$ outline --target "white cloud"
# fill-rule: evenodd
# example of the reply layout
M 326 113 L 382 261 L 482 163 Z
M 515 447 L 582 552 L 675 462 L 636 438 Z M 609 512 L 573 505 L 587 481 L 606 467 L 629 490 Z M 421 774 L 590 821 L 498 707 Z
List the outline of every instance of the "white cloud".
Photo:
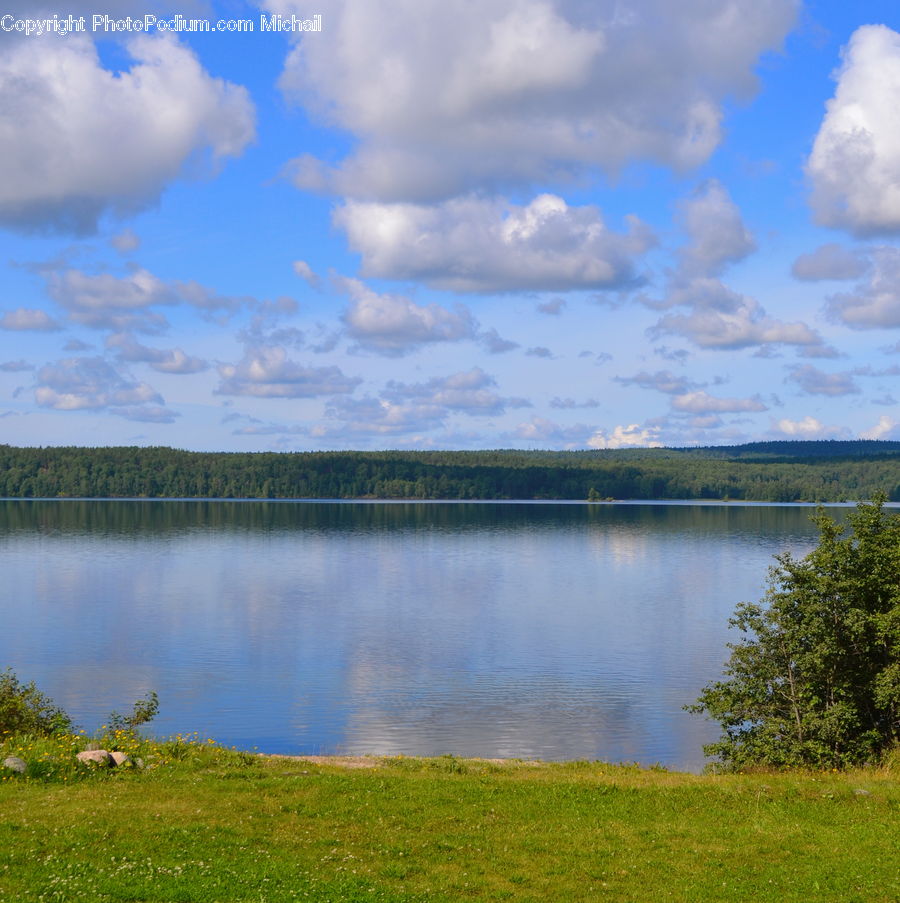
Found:
M 42 331 L 47 332 L 60 330 L 61 326 L 43 310 L 24 308 L 20 307 L 12 311 L 5 312 L 0 319 L 0 329 L 12 331 Z
M 727 350 L 782 344 L 802 346 L 807 349 L 822 347 L 822 338 L 802 322 L 787 323 L 771 317 L 755 299 L 735 291 L 717 278 L 730 265 L 742 259 L 754 250 L 755 242 L 744 224 L 738 209 L 723 186 L 714 179 L 690 199 L 681 203 L 681 216 L 690 240 L 679 252 L 679 265 L 669 280 L 666 296 L 660 302 L 641 297 L 642 302 L 655 309 L 681 307 L 688 308 L 688 313 L 671 313 L 664 316 L 647 332 L 654 337 L 670 334 L 681 335 L 703 348 Z
M 871 251 L 872 266 L 866 280 L 856 286 L 852 292 L 837 293 L 828 298 L 827 311 L 831 317 L 854 329 L 883 328 L 900 328 L 900 249 L 892 247 L 878 247 Z
M 538 304 L 537 307 L 538 312 L 548 315 L 555 316 L 559 316 L 566 305 L 566 303 L 564 299 L 557 297 Z
M 129 334 L 115 334 L 108 337 L 105 343 L 107 348 L 116 350 L 118 358 L 123 361 L 147 363 L 151 368 L 159 372 L 171 374 L 191 374 L 207 370 L 209 365 L 206 361 L 188 355 L 180 348 L 167 350 L 150 348 L 139 343 Z
M 127 331 L 160 332 L 168 326 L 167 318 L 151 308 L 184 304 L 194 307 L 210 319 L 220 312 L 226 317 L 244 306 L 256 306 L 254 298 L 222 296 L 194 281 L 164 281 L 143 268 L 133 267 L 127 276 L 118 276 L 108 273 L 91 274 L 72 268 L 60 271 L 46 270 L 48 294 L 66 310 L 74 322 L 93 328 L 123 332 Z
M 871 428 L 860 433 L 860 439 L 877 440 L 881 440 L 891 438 L 896 435 L 900 435 L 897 428 L 900 427 L 900 423 L 887 415 L 881 415 L 876 425 Z
M 69 269 L 59 272 L 50 272 L 48 279 L 48 292 L 55 301 L 68 310 L 71 319 L 79 324 L 101 329 L 157 331 L 167 325 L 165 318 L 148 310 L 152 307 L 176 304 L 178 299 L 172 288 L 147 270 L 136 269 L 126 277 L 118 277 L 108 273 L 88 274 L 76 269 Z
M 424 383 L 408 384 L 390 381 L 382 396 L 392 402 L 412 401 L 436 406 L 451 411 L 456 411 L 478 416 L 496 415 L 501 414 L 509 407 L 527 407 L 531 405 L 526 399 L 502 397 L 493 390 L 497 381 L 478 366 L 466 371 L 462 371 L 443 378 L 439 377 L 433 378 Z
M 651 331 L 652 335 L 674 334 L 684 336 L 703 348 L 730 350 L 760 345 L 779 344 L 806 346 L 821 346 L 822 338 L 803 322 L 788 323 L 769 317 L 755 299 L 732 290 L 717 279 L 709 278 L 697 278 L 671 292 L 669 303 L 688 307 L 691 311 L 686 314 L 669 314 L 661 318 Z
M 336 284 L 351 296 L 351 304 L 342 317 L 348 334 L 360 347 L 389 356 L 401 356 L 430 343 L 451 342 L 476 338 L 477 323 L 468 310 L 460 304 L 452 311 L 437 304 L 419 305 L 404 296 L 376 293 L 356 279 L 342 279 Z
M 812 187 L 811 203 L 818 222 L 824 225 L 844 228 L 861 235 L 900 231 L 900 123 L 896 111 L 896 99 L 900 91 L 900 34 L 884 25 L 865 25 L 855 31 L 845 49 L 834 98 L 828 102 L 826 115 L 817 134 L 806 168 Z
M 697 414 L 751 412 L 764 411 L 768 409 L 758 396 L 743 399 L 733 398 L 721 398 L 713 396 L 702 390 L 679 395 L 672 398 L 672 407 L 675 411 Z
M 338 0 L 323 0 L 318 7 L 328 25 L 328 41 L 299 37 L 288 59 L 281 84 L 287 94 L 357 138 L 356 152 L 333 168 L 306 156 L 296 162 L 300 183 L 352 197 L 394 201 L 433 201 L 477 189 L 556 180 L 597 166 L 612 174 L 637 158 L 684 170 L 704 162 L 719 143 L 723 100 L 730 96 L 749 97 L 757 87 L 753 70 L 762 52 L 777 48 L 793 21 L 797 5 L 793 0 L 735 0 L 713 5 L 705 0 L 632 0 L 627 4 L 573 0 L 483 0 L 475 6 L 463 0 Z M 302 0 L 267 0 L 271 11 L 303 14 Z
M 221 295 L 193 280 L 188 281 L 173 281 L 168 285 L 180 301 L 198 309 L 207 319 L 223 321 L 243 307 L 252 307 L 257 305 L 256 299 L 248 296 L 227 296 Z M 285 298 L 273 303 L 277 307 L 280 302 L 286 304 L 290 312 L 296 309 L 296 302 L 289 298 Z M 274 302 L 264 302 L 262 308 Z
M 101 357 L 88 358 L 69 358 L 41 367 L 37 374 L 34 394 L 37 405 L 61 411 L 90 410 L 105 410 L 132 420 L 149 420 L 155 422 L 172 422 L 177 415 L 163 407 L 164 401 L 157 391 L 146 383 L 137 381 L 112 366 Z
M 110 239 L 110 244 L 121 254 L 126 255 L 136 250 L 140 247 L 141 241 L 139 237 L 131 228 L 120 231 Z
M 530 404 L 523 399 L 501 397 L 495 390 L 496 381 L 478 367 L 443 377 L 433 378 L 423 383 L 410 384 L 390 381 L 378 398 L 337 398 L 330 401 L 325 414 L 331 422 L 318 425 L 310 431 L 311 435 L 321 438 L 332 438 L 350 435 L 359 437 L 402 436 L 422 438 L 420 434 L 442 428 L 451 415 L 486 416 L 502 414 L 507 408 L 524 407 Z
M 488 353 L 493 354 L 498 354 L 505 353 L 520 347 L 518 343 L 504 338 L 500 336 L 497 330 L 493 327 L 487 330 L 482 330 L 478 335 L 478 340 Z
M 816 418 L 808 415 L 800 420 L 780 419 L 774 426 L 772 434 L 779 434 L 799 439 L 849 438 L 848 432 L 844 427 L 826 426 Z
M 674 374 L 669 370 L 652 372 L 642 371 L 630 377 L 614 377 L 614 381 L 626 386 L 631 385 L 646 389 L 650 389 L 672 395 L 682 395 L 694 389 L 700 388 L 700 384 L 691 381 L 686 376 Z
M 218 369 L 221 379 L 216 394 L 270 398 L 304 398 L 351 393 L 362 380 L 358 378 L 346 377 L 337 366 L 319 367 L 307 367 L 290 360 L 285 349 L 279 346 L 247 348 L 242 360 L 235 364 L 219 364 Z
M 684 349 L 672 349 L 664 345 L 653 348 L 653 353 L 661 358 L 683 364 L 691 357 L 690 352 Z
M 682 275 L 696 275 L 707 276 L 719 274 L 729 265 L 746 257 L 756 249 L 755 240 L 743 222 L 739 209 L 721 183 L 716 180 L 710 180 L 691 198 L 680 204 L 681 219 L 690 237 L 690 242 L 681 252 L 680 271 Z
M 852 394 L 857 394 L 861 391 L 852 378 L 852 374 L 847 372 L 827 373 L 811 365 L 795 366 L 787 378 L 798 384 L 805 393 L 834 397 Z
M 579 402 L 570 397 L 562 398 L 554 396 L 549 403 L 550 408 L 558 409 L 596 408 L 600 406 L 600 402 L 593 398 L 586 399 L 585 401 Z
M 73 339 L 68 340 L 63 347 L 63 351 L 78 352 L 91 350 L 93 346 L 78 339 Z
M 8 361 L 0 364 L 0 371 L 5 372 L 23 372 L 33 370 L 35 369 L 34 365 L 22 359 L 13 361 Z
M 631 447 L 663 447 L 659 439 L 659 428 L 650 426 L 642 427 L 637 424 L 631 424 L 626 426 L 618 425 L 614 428 L 611 434 L 601 429 L 594 433 L 587 441 L 588 447 L 598 449 L 611 449 Z
M 863 251 L 849 249 L 836 243 L 828 243 L 820 246 L 813 251 L 799 256 L 792 266 L 792 274 L 795 278 L 805 281 L 834 280 L 846 280 L 856 278 L 862 275 L 870 265 Z
M 169 181 L 179 176 L 187 160 L 205 150 L 214 160 L 240 154 L 254 134 L 254 111 L 246 89 L 209 76 L 189 49 L 169 37 L 136 37 L 125 45 L 134 62 L 130 69 L 117 73 L 103 68 L 93 42 L 74 33 L 66 38 L 29 38 L 8 44 L 0 58 L 0 158 L 5 162 L 0 188 L 0 222 L 15 228 L 58 230 L 85 234 L 96 229 L 98 219 L 107 211 L 125 215 L 153 203 Z
M 366 398 L 359 399 L 343 398 L 332 400 L 326 411 L 326 415 L 333 420 L 341 421 L 339 426 L 323 424 L 311 429 L 310 435 L 321 438 L 335 436 L 380 436 L 427 432 L 439 428 L 447 415 L 447 411 L 439 406 L 427 403 L 395 403 L 383 398 Z
M 310 265 L 306 261 L 300 260 L 293 261 L 292 267 L 295 274 L 306 282 L 311 288 L 318 289 L 321 282 L 320 277 L 315 273 Z
M 596 206 L 571 207 L 557 195 L 541 194 L 525 206 L 471 196 L 430 206 L 405 203 L 386 204 L 350 201 L 335 210 L 334 221 L 346 231 L 352 248 L 362 254 L 362 274 L 372 277 L 419 280 L 438 288 L 469 292 L 592 289 L 620 287 L 636 281 L 634 258 L 648 249 L 654 240 L 648 228 L 633 216 L 628 218 L 629 232 L 622 234 L 608 230 Z

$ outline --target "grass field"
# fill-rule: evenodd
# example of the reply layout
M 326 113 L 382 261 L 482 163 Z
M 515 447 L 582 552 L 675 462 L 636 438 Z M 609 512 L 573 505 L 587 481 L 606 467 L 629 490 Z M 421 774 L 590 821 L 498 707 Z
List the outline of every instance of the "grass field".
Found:
M 0 782 L 0 899 L 7 901 L 158 901 L 164 903 L 255 901 L 594 901 L 892 901 L 900 900 L 900 780 L 891 769 L 853 772 L 699 776 L 593 763 L 542 764 L 438 758 L 315 761 L 253 756 L 182 737 L 165 744 L 139 744 L 147 768 L 104 773 L 53 764 L 54 756 L 20 739 L 0 745 L 2 757 L 20 750 L 36 762 L 26 775 L 6 774 Z

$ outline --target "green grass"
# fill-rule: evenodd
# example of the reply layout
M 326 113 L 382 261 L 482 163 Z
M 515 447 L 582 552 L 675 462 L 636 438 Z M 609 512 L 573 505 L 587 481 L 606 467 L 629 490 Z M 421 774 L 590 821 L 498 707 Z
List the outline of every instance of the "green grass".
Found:
M 454 759 L 377 759 L 366 769 L 256 756 L 218 748 L 195 737 L 160 744 L 134 740 L 133 753 L 145 759 L 147 768 L 112 773 L 64 766 L 0 780 L 0 901 L 158 901 L 164 903 L 259 901 L 574 901 L 888 901 L 900 901 L 900 782 L 890 769 L 851 772 L 699 776 L 594 763 L 538 764 Z M 0 744 L 0 758 L 37 742 L 19 738 Z M 53 760 L 50 748 L 28 750 Z

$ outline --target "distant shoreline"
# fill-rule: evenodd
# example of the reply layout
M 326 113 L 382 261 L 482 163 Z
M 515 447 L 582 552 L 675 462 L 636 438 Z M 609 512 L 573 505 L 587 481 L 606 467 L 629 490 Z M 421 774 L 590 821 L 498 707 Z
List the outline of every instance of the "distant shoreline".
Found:
M 900 502 L 900 442 L 862 440 L 757 443 L 743 446 L 676 449 L 652 448 L 567 451 L 390 451 L 209 453 L 181 451 L 163 447 L 82 448 L 78 447 L 20 448 L 0 445 L 0 497 L 11 498 L 379 501 L 690 502 L 839 503 L 883 494 L 888 501 Z
M 154 503 L 187 502 L 222 504 L 227 503 L 318 504 L 386 504 L 455 505 L 478 504 L 503 505 L 559 505 L 605 507 L 617 505 L 638 506 L 760 507 L 851 508 L 870 499 L 814 502 L 810 501 L 798 501 L 784 502 L 728 499 L 607 499 L 596 501 L 573 499 L 469 499 L 371 498 L 268 498 L 252 497 L 248 498 L 208 497 L 71 497 L 67 496 L 47 497 L 25 497 L 3 496 L 0 501 L 25 502 L 127 502 Z M 900 501 L 888 501 L 883 505 L 887 508 L 900 508 Z

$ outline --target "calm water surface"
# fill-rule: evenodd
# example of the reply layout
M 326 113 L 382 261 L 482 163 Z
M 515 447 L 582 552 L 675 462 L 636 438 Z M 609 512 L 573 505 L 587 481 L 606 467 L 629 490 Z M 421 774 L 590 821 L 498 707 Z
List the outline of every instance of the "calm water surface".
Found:
M 327 752 L 632 760 L 694 770 L 703 766 L 701 745 L 715 737 L 715 727 L 681 711 L 707 682 L 719 676 L 730 636 L 726 623 L 737 601 L 760 599 L 773 554 L 787 550 L 804 555 L 816 542 L 806 507 L 670 504 L 66 501 L 0 501 L 0 553 L 2 560 L 0 667 L 11 665 L 22 679 L 32 680 L 90 730 L 152 688 L 162 702 L 154 733 L 197 731 L 228 745 L 285 753 Z

